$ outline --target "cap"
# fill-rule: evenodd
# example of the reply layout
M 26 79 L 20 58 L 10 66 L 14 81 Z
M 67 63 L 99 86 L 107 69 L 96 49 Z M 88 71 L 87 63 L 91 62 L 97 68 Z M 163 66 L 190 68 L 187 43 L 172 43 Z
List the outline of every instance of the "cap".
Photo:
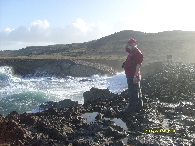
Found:
M 136 43 L 136 40 L 133 38 L 132 38 L 128 40 L 128 43 L 132 44 L 130 43 Z

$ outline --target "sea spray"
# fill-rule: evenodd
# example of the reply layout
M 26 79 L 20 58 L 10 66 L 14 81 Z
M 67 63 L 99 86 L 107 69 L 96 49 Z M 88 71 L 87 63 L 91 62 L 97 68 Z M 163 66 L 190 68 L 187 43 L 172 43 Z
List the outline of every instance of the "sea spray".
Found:
M 89 77 L 75 77 L 67 76 L 63 78 L 57 78 L 53 76 L 29 77 L 24 77 L 18 76 L 13 74 L 11 67 L 4 66 L 0 68 L 0 74 L 2 74 L 2 77 L 0 81 L 0 114 L 7 115 L 10 111 L 15 110 L 20 113 L 33 110 L 39 107 L 39 105 L 47 101 L 54 101 L 56 102 L 65 99 L 70 99 L 76 101 L 81 104 L 84 102 L 83 95 L 84 92 L 89 90 L 93 87 L 101 89 L 106 89 L 108 88 L 111 92 L 120 94 L 123 90 L 127 89 L 126 78 L 124 72 L 118 73 L 113 76 L 102 76 L 96 75 Z

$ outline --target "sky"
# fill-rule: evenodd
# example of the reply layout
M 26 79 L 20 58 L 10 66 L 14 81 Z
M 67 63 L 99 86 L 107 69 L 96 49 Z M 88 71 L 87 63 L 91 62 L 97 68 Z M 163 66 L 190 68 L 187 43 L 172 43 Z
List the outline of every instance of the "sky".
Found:
M 24 48 L 28 46 L 41 46 L 57 44 L 62 44 L 81 43 L 86 42 L 104 37 L 119 31 L 128 30 L 157 33 L 157 32 L 177 30 L 190 31 L 195 31 L 195 21 L 194 17 L 195 11 L 195 0 L 0 0 L 0 50 L 16 50 Z

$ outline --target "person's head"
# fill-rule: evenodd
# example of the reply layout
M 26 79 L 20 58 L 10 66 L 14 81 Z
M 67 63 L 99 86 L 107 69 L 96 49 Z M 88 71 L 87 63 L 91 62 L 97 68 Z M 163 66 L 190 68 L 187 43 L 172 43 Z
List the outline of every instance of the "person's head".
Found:
M 130 50 L 134 50 L 137 46 L 136 41 L 134 38 L 132 38 L 128 40 L 128 47 Z

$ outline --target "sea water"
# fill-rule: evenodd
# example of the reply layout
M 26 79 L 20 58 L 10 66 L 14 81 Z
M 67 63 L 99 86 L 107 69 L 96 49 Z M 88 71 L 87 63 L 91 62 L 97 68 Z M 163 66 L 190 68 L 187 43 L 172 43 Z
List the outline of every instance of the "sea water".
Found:
M 0 114 L 5 116 L 12 111 L 16 111 L 19 113 L 33 111 L 39 107 L 39 105 L 47 101 L 59 101 L 65 99 L 70 99 L 76 101 L 81 104 L 84 102 L 83 95 L 84 92 L 89 90 L 93 87 L 101 89 L 108 89 L 115 94 L 119 94 L 123 91 L 127 89 L 126 78 L 124 72 L 118 73 L 116 75 L 108 77 L 109 76 L 104 76 L 94 75 L 90 77 L 73 77 L 69 76 L 62 78 L 57 78 L 53 76 L 44 76 L 39 77 L 33 76 L 24 78 L 20 76 L 14 75 L 11 67 L 6 66 L 2 66 L 0 69 Z

